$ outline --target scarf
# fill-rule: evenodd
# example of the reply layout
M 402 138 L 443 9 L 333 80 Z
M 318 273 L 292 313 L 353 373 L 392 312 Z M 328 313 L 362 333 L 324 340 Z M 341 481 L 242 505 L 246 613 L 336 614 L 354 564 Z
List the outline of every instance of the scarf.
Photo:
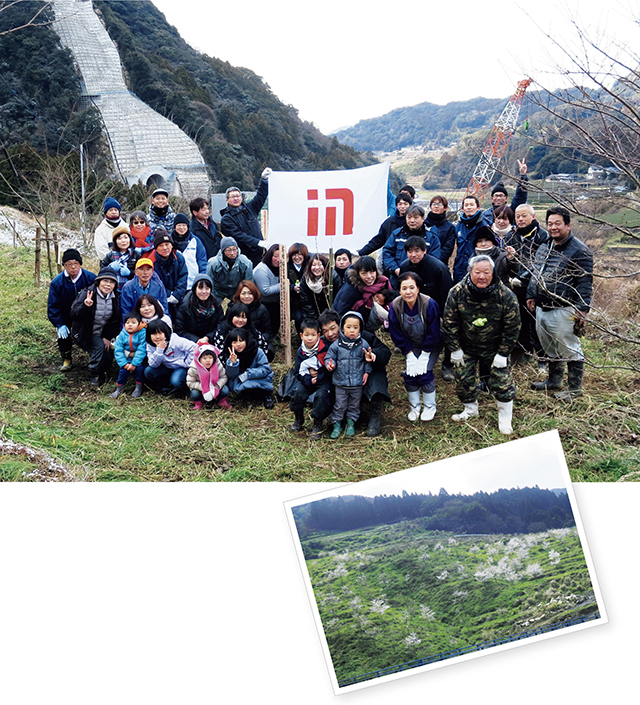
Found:
M 214 399 L 220 394 L 220 389 L 216 386 L 219 380 L 218 359 L 214 346 L 204 345 L 194 357 L 194 363 L 197 370 L 200 383 L 203 395 L 210 391 L 213 395 Z M 205 368 L 201 363 L 199 359 L 203 352 L 209 352 L 214 354 L 214 363 L 210 369 Z
M 426 221 L 427 226 L 437 225 L 436 226 L 443 224 L 447 219 L 447 214 L 445 210 L 443 213 L 437 214 L 431 211 L 427 214 Z
M 388 278 L 383 275 L 379 275 L 375 283 L 369 286 L 359 287 L 362 298 L 353 306 L 353 310 L 357 311 L 363 306 L 369 309 L 371 309 L 373 305 L 373 296 L 388 287 Z
M 153 205 L 152 204 L 151 209 L 154 215 L 158 217 L 162 218 L 166 216 L 169 208 L 169 205 L 166 206 L 162 208 L 157 207 Z
M 311 357 L 317 355 L 319 350 L 320 342 L 320 338 L 319 336 L 315 344 L 312 348 L 308 348 L 303 340 L 301 347 L 302 352 L 305 357 Z
M 516 233 L 520 236 L 524 238 L 528 237 L 532 234 L 538 229 L 539 225 L 535 218 L 528 227 L 523 229 L 519 228 L 516 229 Z
M 309 277 L 305 277 L 307 285 L 311 291 L 315 294 L 320 294 L 323 289 L 323 285 L 322 278 L 312 281 Z
M 340 333 L 340 341 L 339 345 L 344 348 L 350 349 L 350 350 L 354 348 L 362 343 L 362 339 L 361 335 L 354 339 L 350 339 L 346 337 L 342 331 Z
M 148 236 L 149 238 L 150 229 L 148 225 L 145 225 L 143 230 L 139 232 L 133 228 L 131 228 L 131 236 L 134 241 L 134 247 L 139 248 L 146 248 L 150 246 L 147 240 Z

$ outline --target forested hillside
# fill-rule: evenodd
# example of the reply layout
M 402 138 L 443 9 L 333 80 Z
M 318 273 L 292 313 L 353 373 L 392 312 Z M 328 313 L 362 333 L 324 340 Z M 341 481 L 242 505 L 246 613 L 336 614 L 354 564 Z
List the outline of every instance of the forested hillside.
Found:
M 564 528 L 575 524 L 567 493 L 536 488 L 502 489 L 492 493 L 478 492 L 472 495 L 449 495 L 443 488 L 438 495 L 403 492 L 399 495 L 369 497 L 361 496 L 344 496 L 327 498 L 296 507 L 293 512 L 299 532 L 305 536 L 316 531 L 340 531 L 384 524 L 410 519 L 423 519 L 422 525 L 426 530 L 459 531 L 467 533 L 515 533 Z
M 116 42 L 132 91 L 158 112 L 174 121 L 197 142 L 220 192 L 233 183 L 247 189 L 254 188 L 261 170 L 267 165 L 280 170 L 300 170 L 354 168 L 369 163 L 352 148 L 339 143 L 337 139 L 324 136 L 310 124 L 300 120 L 294 107 L 282 103 L 259 76 L 249 69 L 233 67 L 227 62 L 199 53 L 187 44 L 150 0 L 131 2 L 115 0 L 98 0 L 94 4 L 103 17 L 111 38 Z
M 256 73 L 202 54 L 190 47 L 149 0 L 132 2 L 106 1 L 94 2 L 119 50 L 129 89 L 158 112 L 172 120 L 198 143 L 217 192 L 232 184 L 252 190 L 265 165 L 281 170 L 303 170 L 353 168 L 374 162 L 334 139 L 321 134 L 313 125 L 300 120 L 294 107 L 283 104 Z M 3 144 L 0 159 L 0 202 L 25 208 L 20 195 L 28 197 L 51 185 L 42 179 L 44 158 L 62 167 L 68 182 L 75 181 L 78 159 L 79 144 L 83 143 L 94 181 L 109 175 L 110 160 L 97 111 L 81 106 L 81 82 L 70 52 L 62 47 L 52 26 L 53 12 L 47 7 L 38 17 L 39 24 L 3 34 L 9 29 L 23 26 L 45 3 L 34 0 L 5 5 L 0 14 L 0 138 Z
M 359 150 L 382 151 L 392 151 L 415 145 L 429 146 L 434 148 L 450 146 L 461 138 L 481 129 L 491 127 L 497 116 L 504 106 L 506 99 L 488 99 L 479 97 L 468 101 L 452 102 L 442 106 L 426 102 L 413 106 L 396 109 L 382 116 L 358 122 L 355 126 L 336 132 L 335 136 L 341 141 Z

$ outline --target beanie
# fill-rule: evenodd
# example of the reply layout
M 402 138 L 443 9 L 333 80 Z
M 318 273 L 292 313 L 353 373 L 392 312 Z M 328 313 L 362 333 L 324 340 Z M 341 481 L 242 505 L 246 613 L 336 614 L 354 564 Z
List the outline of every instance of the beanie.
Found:
M 228 237 L 228 236 L 221 239 L 220 247 L 220 251 L 224 251 L 227 247 L 237 247 L 237 244 L 236 240 L 232 237 Z
M 79 251 L 73 248 L 69 248 L 63 253 L 62 258 L 62 264 L 64 265 L 67 261 L 74 260 L 82 264 L 82 257 Z
M 508 195 L 505 187 L 503 183 L 499 182 L 492 190 L 491 192 L 491 196 L 495 195 L 497 193 L 502 193 L 506 196 Z
M 111 197 L 107 197 L 104 202 L 103 213 L 105 213 L 111 208 L 117 208 L 119 212 L 123 209 L 120 204 L 116 199 Z
M 173 246 L 174 242 L 173 239 L 165 229 L 161 227 L 157 227 L 154 233 L 154 246 L 156 249 L 158 245 L 164 242 L 170 242 Z

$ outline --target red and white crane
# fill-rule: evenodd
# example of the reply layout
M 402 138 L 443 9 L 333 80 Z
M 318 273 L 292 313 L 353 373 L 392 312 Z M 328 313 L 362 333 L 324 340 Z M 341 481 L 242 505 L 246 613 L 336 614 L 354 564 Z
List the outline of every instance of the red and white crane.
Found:
M 532 79 L 528 78 L 519 81 L 515 92 L 508 102 L 495 124 L 487 141 L 466 191 L 466 195 L 471 195 L 475 196 L 481 201 L 489 186 L 510 139 L 514 132 L 526 89 L 532 83 Z

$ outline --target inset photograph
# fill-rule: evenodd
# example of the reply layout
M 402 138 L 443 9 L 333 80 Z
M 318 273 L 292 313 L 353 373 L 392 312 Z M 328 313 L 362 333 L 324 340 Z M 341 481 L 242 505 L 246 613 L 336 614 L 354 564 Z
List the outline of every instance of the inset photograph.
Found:
M 603 623 L 607 620 L 570 481 L 559 435 L 553 431 L 328 491 L 285 504 L 336 695 L 337 694 Z

